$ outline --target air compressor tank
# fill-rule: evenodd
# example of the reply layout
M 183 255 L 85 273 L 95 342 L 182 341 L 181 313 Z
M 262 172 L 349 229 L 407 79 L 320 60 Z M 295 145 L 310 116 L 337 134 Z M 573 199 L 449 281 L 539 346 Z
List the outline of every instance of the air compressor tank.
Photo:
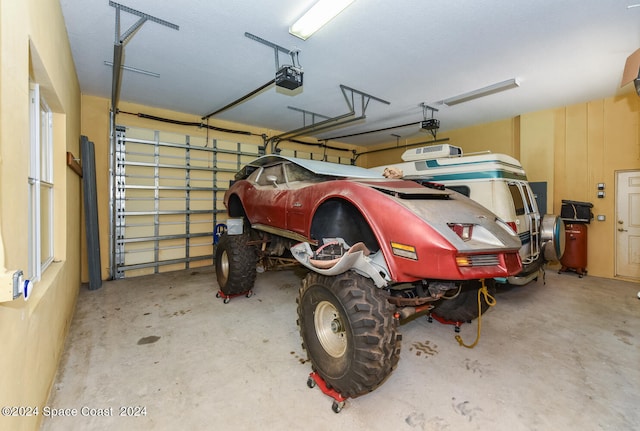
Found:
M 587 241 L 588 237 L 587 230 L 587 224 L 581 223 L 569 223 L 565 222 L 565 250 L 560 262 L 562 266 L 559 272 L 574 271 L 581 277 L 587 273 Z

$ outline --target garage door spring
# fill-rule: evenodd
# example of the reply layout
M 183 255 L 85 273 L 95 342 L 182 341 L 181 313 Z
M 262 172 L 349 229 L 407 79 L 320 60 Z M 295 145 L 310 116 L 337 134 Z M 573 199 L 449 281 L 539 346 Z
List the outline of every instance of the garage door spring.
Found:
M 478 343 L 480 338 L 481 332 L 482 310 L 482 299 L 484 296 L 484 301 L 491 307 L 495 305 L 497 301 L 488 291 L 485 283 L 484 279 L 481 280 L 482 286 L 478 291 L 478 296 L 477 294 L 478 301 L 477 336 L 475 341 L 470 345 L 466 345 L 463 341 L 461 335 L 456 335 L 455 338 L 458 341 L 459 345 L 470 349 L 475 347 Z

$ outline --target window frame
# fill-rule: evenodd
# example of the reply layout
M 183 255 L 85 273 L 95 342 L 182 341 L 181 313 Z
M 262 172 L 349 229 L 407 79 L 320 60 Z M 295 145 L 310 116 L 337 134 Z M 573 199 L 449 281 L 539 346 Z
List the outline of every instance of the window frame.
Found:
M 30 87 L 29 101 L 30 133 L 29 172 L 28 177 L 29 199 L 29 263 L 28 276 L 33 282 L 41 279 L 43 273 L 54 259 L 54 198 L 53 145 L 53 113 L 42 95 L 38 84 L 31 82 Z

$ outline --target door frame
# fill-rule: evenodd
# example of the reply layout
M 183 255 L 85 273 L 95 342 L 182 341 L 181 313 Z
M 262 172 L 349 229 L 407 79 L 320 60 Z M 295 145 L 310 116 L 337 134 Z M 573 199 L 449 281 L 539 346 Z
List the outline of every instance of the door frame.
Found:
M 617 170 L 614 172 L 615 176 L 615 193 L 614 216 L 614 232 L 613 230 L 614 238 L 614 277 L 622 279 L 634 280 L 635 281 L 640 280 L 640 275 L 638 276 L 620 274 L 618 269 L 619 259 L 619 236 L 617 230 L 620 211 L 619 206 L 621 189 L 619 181 L 622 174 L 637 173 L 640 177 L 640 169 L 629 169 L 627 170 Z

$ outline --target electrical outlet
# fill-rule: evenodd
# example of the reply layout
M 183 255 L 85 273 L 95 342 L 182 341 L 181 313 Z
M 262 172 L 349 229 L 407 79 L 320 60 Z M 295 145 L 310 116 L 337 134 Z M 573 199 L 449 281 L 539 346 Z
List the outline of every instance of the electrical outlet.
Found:
M 4 273 L 0 273 L 0 302 L 5 302 L 15 300 L 23 294 L 24 284 L 23 273 L 20 269 L 16 271 L 5 271 Z
M 23 272 L 20 270 L 14 272 L 13 277 L 13 299 L 17 299 L 23 292 L 24 279 L 23 278 Z

